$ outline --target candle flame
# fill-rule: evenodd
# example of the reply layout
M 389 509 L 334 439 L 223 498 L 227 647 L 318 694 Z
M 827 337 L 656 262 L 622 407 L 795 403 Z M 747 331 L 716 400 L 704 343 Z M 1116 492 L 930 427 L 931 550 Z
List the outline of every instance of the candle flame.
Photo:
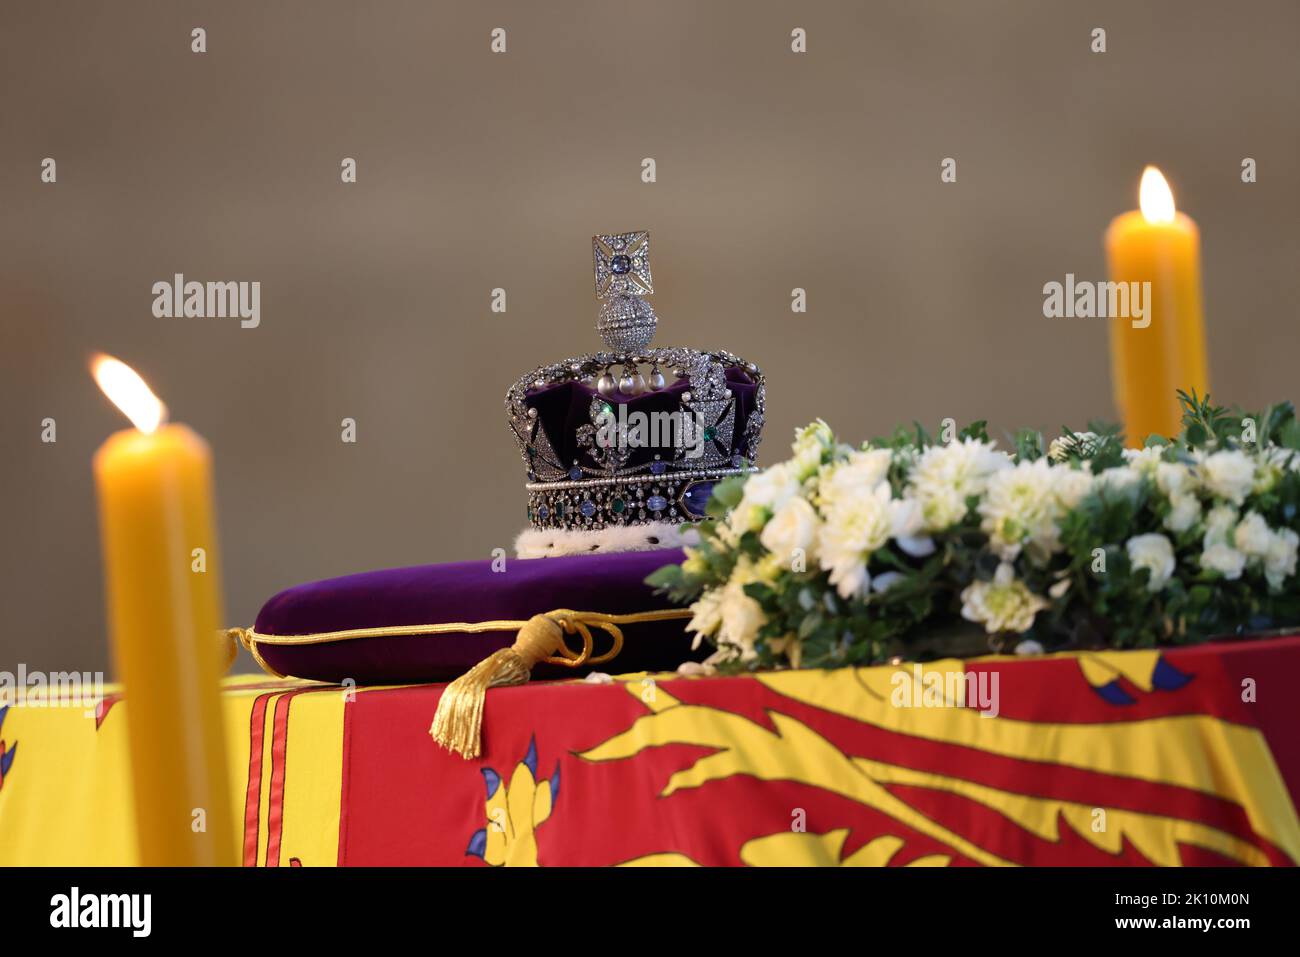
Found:
M 108 355 L 98 354 L 91 360 L 91 372 L 102 391 L 132 422 L 138 430 L 146 434 L 154 432 L 166 419 L 166 407 L 154 394 L 135 370 L 119 360 Z
M 1172 223 L 1175 219 L 1175 204 L 1169 185 L 1159 170 L 1153 166 L 1148 166 L 1144 169 L 1140 186 L 1140 209 L 1145 219 L 1152 223 Z

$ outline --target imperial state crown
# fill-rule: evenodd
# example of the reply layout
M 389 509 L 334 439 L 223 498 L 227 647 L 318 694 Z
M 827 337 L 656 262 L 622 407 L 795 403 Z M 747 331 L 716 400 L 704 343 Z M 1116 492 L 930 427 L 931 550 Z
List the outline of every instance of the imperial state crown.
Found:
M 659 320 L 644 296 L 653 293 L 648 231 L 593 236 L 595 295 L 601 300 L 596 327 L 607 350 L 540 366 L 518 379 L 505 394 L 507 417 L 527 473 L 528 525 L 515 544 L 520 557 L 661 547 L 681 543 L 680 525 L 701 520 L 715 482 L 753 470 L 764 421 L 765 385 L 760 367 L 729 352 L 650 346 Z

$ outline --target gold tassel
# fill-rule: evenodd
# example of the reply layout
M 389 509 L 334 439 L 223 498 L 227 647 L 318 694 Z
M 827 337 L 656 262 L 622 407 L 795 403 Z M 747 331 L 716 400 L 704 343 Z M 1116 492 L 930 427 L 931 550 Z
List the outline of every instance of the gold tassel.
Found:
M 481 752 L 481 731 L 486 692 L 489 688 L 524 684 L 529 680 L 533 666 L 542 661 L 570 667 L 608 662 L 621 651 L 624 638 L 618 622 L 637 621 L 660 617 L 658 613 L 640 613 L 618 616 L 559 610 L 534 616 L 521 626 L 513 646 L 494 652 L 464 675 L 449 684 L 443 692 L 429 733 L 437 743 L 466 759 L 477 758 Z M 612 639 L 612 648 L 599 656 L 593 656 L 594 644 L 589 625 L 594 625 L 606 631 Z M 582 637 L 583 649 L 577 653 L 566 646 L 564 635 L 576 633 Z
M 491 687 L 520 685 L 528 681 L 533 667 L 537 662 L 551 658 L 564 647 L 564 626 L 553 615 L 540 614 L 532 617 L 520 629 L 513 646 L 496 651 L 446 687 L 440 699 L 429 733 L 443 747 L 469 760 L 481 754 L 481 729 L 486 690 Z M 616 641 L 621 644 L 621 632 L 611 625 L 617 635 Z
M 444 689 L 429 733 L 437 743 L 469 760 L 481 754 L 481 729 L 486 692 L 489 688 L 526 684 L 535 665 L 542 662 L 574 668 L 605 663 L 619 655 L 624 640 L 620 625 L 625 624 L 690 618 L 691 610 L 678 608 L 620 614 L 607 614 L 561 609 L 534 616 L 526 621 L 504 620 L 483 622 L 385 626 L 301 635 L 263 635 L 250 628 L 229 628 L 220 633 L 232 662 L 237 646 L 243 645 L 266 672 L 278 678 L 286 677 L 269 666 L 259 652 L 258 645 L 297 646 L 369 638 L 518 630 L 513 646 L 496 651 Z M 591 625 L 604 630 L 611 638 L 611 648 L 596 656 Z M 582 650 L 576 652 L 565 644 L 565 636 L 574 634 L 581 638 Z

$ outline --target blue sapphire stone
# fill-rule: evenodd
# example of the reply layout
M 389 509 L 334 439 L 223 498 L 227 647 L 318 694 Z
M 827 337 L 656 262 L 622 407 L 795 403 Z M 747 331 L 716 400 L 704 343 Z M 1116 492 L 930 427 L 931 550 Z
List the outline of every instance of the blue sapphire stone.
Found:
M 538 517 L 543 520 L 547 518 L 549 514 L 549 508 L 545 505 L 540 505 L 537 511 Z
M 628 273 L 631 269 L 631 259 L 626 255 L 615 255 L 610 261 L 610 268 L 613 273 L 617 275 L 622 275 Z
M 568 474 L 569 479 L 573 481 L 581 480 L 583 475 L 582 470 L 579 466 L 575 465 L 569 469 Z
M 652 495 L 647 499 L 646 506 L 652 511 L 661 511 L 667 507 L 667 499 L 661 495 Z
M 595 504 L 589 500 L 581 502 L 580 510 L 583 516 L 590 518 L 595 514 L 596 510 Z
M 651 473 L 657 475 L 661 475 L 665 473 L 668 464 L 660 460 L 656 460 L 651 463 L 650 468 Z
M 704 516 L 707 504 L 712 492 L 715 482 L 711 481 L 702 481 L 691 484 L 682 495 L 682 505 L 689 514 L 697 518 Z

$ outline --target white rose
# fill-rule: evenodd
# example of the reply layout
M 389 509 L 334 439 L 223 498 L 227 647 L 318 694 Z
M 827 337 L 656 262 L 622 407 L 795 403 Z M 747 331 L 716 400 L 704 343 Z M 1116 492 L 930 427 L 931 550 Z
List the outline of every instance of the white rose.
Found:
M 742 498 L 730 516 L 729 523 L 737 534 L 761 529 L 769 517 L 789 499 L 799 493 L 801 484 L 790 463 L 786 462 L 774 465 L 763 471 L 749 477 L 743 487 Z
M 1275 590 L 1280 589 L 1287 578 L 1295 574 L 1297 563 L 1297 551 L 1300 544 L 1300 535 L 1288 527 L 1278 530 L 1273 536 L 1268 553 L 1265 559 L 1265 574 L 1270 586 Z
M 1233 545 L 1240 551 L 1249 557 L 1265 557 L 1273 542 L 1273 535 L 1266 522 L 1256 511 L 1250 511 L 1242 519 L 1233 533 Z
M 1201 518 L 1201 506 L 1199 501 L 1194 495 L 1188 494 L 1176 493 L 1170 497 L 1171 510 L 1164 520 L 1165 527 L 1176 533 L 1180 533 L 1190 528 Z
M 760 540 L 764 547 L 784 563 L 794 555 L 796 549 L 801 550 L 810 562 L 816 562 L 816 545 L 820 522 L 817 512 L 808 501 L 801 497 L 796 496 L 787 500 L 775 513 L 762 530 Z
M 845 460 L 837 463 L 824 472 L 819 488 L 823 509 L 832 508 L 837 500 L 875 487 L 886 479 L 892 459 L 892 452 L 887 449 L 870 449 L 851 452 Z
M 1245 567 L 1246 557 L 1239 551 L 1226 544 L 1215 544 L 1204 549 L 1200 558 L 1200 565 L 1207 570 L 1219 572 L 1226 580 L 1235 580 L 1240 578 Z
M 1127 497 L 1131 502 L 1135 500 L 1140 489 L 1143 473 L 1131 466 L 1125 465 L 1106 469 L 1095 477 L 1095 485 L 1113 498 L 1120 497 Z
M 1172 499 L 1175 495 L 1189 494 L 1194 491 L 1196 482 L 1194 472 L 1185 464 L 1180 462 L 1174 463 L 1162 462 L 1156 467 L 1155 474 L 1156 483 L 1161 492 Z
M 1168 538 L 1159 533 L 1151 533 L 1131 537 L 1125 546 L 1134 571 L 1145 568 L 1149 571 L 1148 591 L 1155 592 L 1162 590 L 1172 576 L 1176 565 L 1173 547 Z
M 1251 458 L 1239 450 L 1222 450 L 1209 455 L 1201 462 L 1199 471 L 1202 482 L 1211 493 L 1240 506 L 1253 487 L 1255 478 L 1255 465 Z
M 1067 510 L 1076 507 L 1091 490 L 1093 483 L 1093 474 L 1086 470 L 1064 466 L 1051 469 L 1055 495 L 1062 508 Z
M 1122 455 L 1125 463 L 1139 473 L 1150 476 L 1156 472 L 1162 460 L 1163 448 L 1159 446 L 1151 446 L 1138 449 L 1124 449 Z
M 1203 548 L 1207 549 L 1216 544 L 1230 545 L 1230 538 L 1238 520 L 1238 512 L 1229 505 L 1220 505 L 1211 509 L 1207 514 L 1205 521 L 1205 533 L 1203 539 Z

